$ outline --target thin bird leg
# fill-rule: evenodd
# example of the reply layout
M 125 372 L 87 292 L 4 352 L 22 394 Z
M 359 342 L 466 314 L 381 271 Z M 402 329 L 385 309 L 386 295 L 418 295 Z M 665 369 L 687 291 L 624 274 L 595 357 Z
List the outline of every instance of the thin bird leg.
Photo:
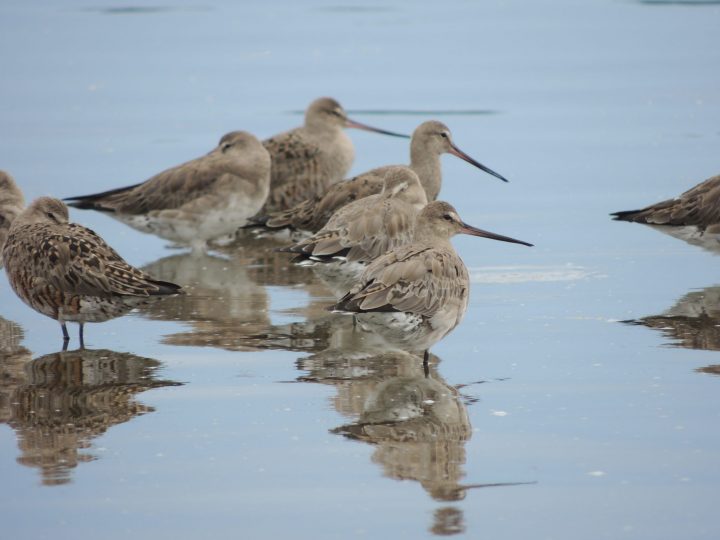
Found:
M 429 350 L 425 350 L 423 356 L 423 369 L 425 377 L 428 378 L 429 376 Z
M 84 343 L 84 323 L 79 323 L 79 343 L 80 349 L 84 349 L 85 348 Z
M 62 324 L 61 322 L 61 327 L 63 335 L 63 340 L 66 347 L 67 347 L 67 343 L 69 342 L 70 338 L 66 325 L 67 324 L 63 322 Z

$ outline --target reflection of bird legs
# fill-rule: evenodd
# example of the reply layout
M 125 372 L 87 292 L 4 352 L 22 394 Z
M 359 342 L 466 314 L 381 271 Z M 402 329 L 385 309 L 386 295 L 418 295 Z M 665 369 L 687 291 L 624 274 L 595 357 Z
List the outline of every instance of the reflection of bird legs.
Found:
M 67 324 L 63 322 L 61 325 L 62 332 L 63 336 L 63 349 L 62 347 L 63 352 L 67 350 L 70 338 L 66 325 Z

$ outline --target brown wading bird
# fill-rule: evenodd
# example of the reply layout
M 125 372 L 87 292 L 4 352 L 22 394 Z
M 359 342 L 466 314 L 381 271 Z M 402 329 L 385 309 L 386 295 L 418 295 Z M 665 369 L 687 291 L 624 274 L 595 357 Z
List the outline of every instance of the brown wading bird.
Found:
M 354 148 L 351 140 L 342 128 L 354 128 L 392 136 L 407 138 L 408 136 L 372 127 L 350 119 L 340 103 L 333 98 L 321 97 L 312 102 L 306 110 L 304 125 L 272 137 L 262 142 L 272 158 L 272 168 L 270 193 L 260 215 L 287 209 L 300 202 L 324 192 L 331 185 L 345 178 L 354 160 Z
M 654 204 L 639 210 L 622 211 L 611 214 L 616 220 L 643 223 L 651 225 L 684 226 L 695 226 L 706 232 L 714 234 L 720 232 L 720 174 L 706 180 L 675 198 Z
M 259 217 L 251 222 L 251 226 L 262 226 L 272 229 L 288 228 L 316 232 L 322 228 L 337 210 L 353 201 L 378 193 L 382 190 L 383 180 L 389 166 L 370 170 L 348 181 L 338 183 L 313 198 L 309 198 L 286 211 Z M 453 142 L 449 127 L 438 121 L 427 121 L 416 128 L 412 136 L 410 146 L 410 168 L 417 174 L 429 201 L 436 200 L 441 188 L 442 176 L 440 156 L 445 153 L 457 156 L 478 168 L 506 182 L 507 179 L 478 162 L 459 149 Z
M 235 231 L 261 208 L 269 193 L 271 160 L 268 153 L 258 139 L 246 132 L 236 131 L 224 135 L 216 148 L 206 155 L 162 172 L 142 183 L 91 195 L 65 198 L 74 208 L 98 210 L 138 230 L 192 247 L 194 252 L 206 250 L 207 241 Z
M 392 343 L 414 352 L 424 351 L 426 362 L 429 348 L 455 328 L 461 321 L 467 308 L 469 289 L 469 277 L 467 269 L 449 241 L 452 236 L 461 233 L 531 246 L 532 244 L 472 227 L 461 220 L 456 210 L 446 202 L 436 201 L 427 205 L 418 216 L 413 242 L 386 253 L 372 262 L 365 270 L 355 286 L 331 308 L 332 311 L 356 314 L 361 327 L 380 334 Z
M 80 348 L 84 347 L 83 328 L 86 322 L 102 322 L 124 314 L 138 306 L 183 292 L 179 286 L 172 283 L 156 280 L 126 262 L 93 231 L 80 225 L 69 222 L 67 206 L 60 200 L 47 197 L 37 199 L 15 219 L 10 229 L 3 251 L 6 272 L 11 286 L 20 299 L 36 311 L 56 320 L 61 324 L 65 349 L 69 340 L 66 322 L 79 322 Z
M 351 275 L 362 271 L 366 264 L 389 250 L 410 242 L 412 239 L 416 216 L 427 203 L 426 196 L 417 176 L 412 170 L 406 167 L 388 167 L 382 192 L 353 202 L 339 209 L 319 232 L 291 246 L 278 250 L 298 254 L 294 261 L 303 264 L 322 263 L 326 265 L 353 265 L 353 270 L 347 270 Z
M 3 268 L 2 248 L 13 220 L 23 211 L 24 205 L 24 198 L 22 193 L 11 176 L 4 171 L 0 170 L 0 268 Z

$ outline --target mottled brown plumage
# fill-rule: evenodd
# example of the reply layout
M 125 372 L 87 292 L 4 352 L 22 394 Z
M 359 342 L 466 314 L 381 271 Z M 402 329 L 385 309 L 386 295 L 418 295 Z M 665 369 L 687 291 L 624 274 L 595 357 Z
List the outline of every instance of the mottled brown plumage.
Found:
M 43 485 L 60 485 L 70 483 L 72 470 L 82 463 L 98 459 L 102 454 L 93 451 L 94 439 L 118 424 L 129 421 L 140 415 L 153 412 L 154 408 L 138 401 L 135 395 L 149 389 L 180 385 L 181 383 L 157 378 L 161 363 L 156 360 L 114 351 L 85 349 L 48 354 L 32 360 L 29 350 L 26 356 L 4 357 L 0 359 L 0 420 L 15 431 L 19 451 L 17 463 L 37 469 L 41 472 Z
M 405 136 L 365 125 L 349 119 L 344 109 L 334 98 L 322 97 L 312 102 L 306 111 L 304 125 L 265 140 L 263 144 L 272 157 L 272 169 L 270 193 L 260 215 L 287 209 L 302 201 L 324 192 L 333 184 L 345 178 L 354 160 L 354 149 L 351 139 L 344 133 L 343 128 L 356 128 L 394 136 Z
M 720 232 L 720 174 L 699 184 L 675 198 L 660 202 L 638 210 L 616 212 L 612 214 L 616 220 L 635 222 L 656 225 L 681 226 L 696 226 L 701 229 L 713 232 Z
M 68 222 L 68 211 L 64 202 L 48 197 L 40 197 L 15 219 L 11 227 L 3 250 L 6 272 L 12 288 L 23 301 L 37 311 L 60 322 L 65 340 L 69 339 L 65 325 L 67 321 L 80 323 L 80 341 L 82 347 L 83 325 L 87 322 L 101 322 L 124 314 L 138 306 L 163 297 L 180 293 L 180 287 L 172 283 L 155 280 L 140 270 L 128 264 L 93 231 L 80 225 Z
M 298 254 L 296 262 L 307 260 L 331 264 L 344 262 L 366 264 L 389 250 L 411 241 L 416 217 L 418 213 L 427 203 L 426 196 L 417 176 L 410 168 L 400 166 L 388 168 L 385 178 L 382 192 L 353 202 L 339 209 L 319 232 L 310 237 L 282 250 Z
M 389 166 L 373 169 L 350 180 L 336 184 L 314 197 L 303 201 L 286 211 L 274 213 L 257 219 L 257 225 L 263 225 L 271 229 L 290 228 L 315 232 L 321 229 L 338 209 L 352 202 L 377 193 L 381 191 L 384 178 Z M 410 147 L 410 168 L 417 174 L 426 193 L 428 201 L 436 200 L 441 188 L 442 177 L 440 156 L 445 153 L 452 154 L 505 181 L 506 179 L 478 162 L 460 150 L 453 142 L 449 127 L 438 121 L 427 121 L 416 128 L 412 135 Z
M 11 175 L 4 171 L 0 170 L 0 268 L 3 268 L 2 248 L 13 220 L 21 213 L 24 207 L 24 197 Z
M 463 318 L 468 303 L 469 279 L 467 269 L 449 241 L 454 234 L 463 233 L 509 242 L 531 245 L 524 242 L 471 227 L 462 221 L 453 207 L 446 202 L 436 201 L 424 207 L 418 218 L 413 242 L 386 253 L 372 262 L 365 270 L 355 286 L 333 306 L 333 310 L 368 315 L 359 321 L 379 330 L 394 342 L 398 342 L 414 351 L 426 350 L 456 327 Z
M 238 131 L 225 134 L 215 149 L 206 155 L 164 171 L 140 184 L 85 196 L 69 197 L 71 207 L 101 211 L 141 231 L 151 233 L 172 241 L 191 246 L 195 249 L 204 249 L 207 241 L 235 231 L 259 210 L 268 196 L 270 181 L 270 156 L 261 143 L 250 133 Z

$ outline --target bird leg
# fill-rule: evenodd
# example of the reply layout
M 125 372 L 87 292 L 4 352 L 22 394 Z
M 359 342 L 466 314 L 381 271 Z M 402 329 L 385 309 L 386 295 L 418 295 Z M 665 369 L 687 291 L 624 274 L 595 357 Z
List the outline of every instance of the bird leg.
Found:
M 425 377 L 428 378 L 429 376 L 429 349 L 424 350 L 423 359 L 423 369 Z
M 80 349 L 84 349 L 85 348 L 84 343 L 84 323 L 79 323 L 79 345 Z
M 61 327 L 63 335 L 63 351 L 67 351 L 68 345 L 70 338 L 66 325 L 66 323 L 62 322 Z

